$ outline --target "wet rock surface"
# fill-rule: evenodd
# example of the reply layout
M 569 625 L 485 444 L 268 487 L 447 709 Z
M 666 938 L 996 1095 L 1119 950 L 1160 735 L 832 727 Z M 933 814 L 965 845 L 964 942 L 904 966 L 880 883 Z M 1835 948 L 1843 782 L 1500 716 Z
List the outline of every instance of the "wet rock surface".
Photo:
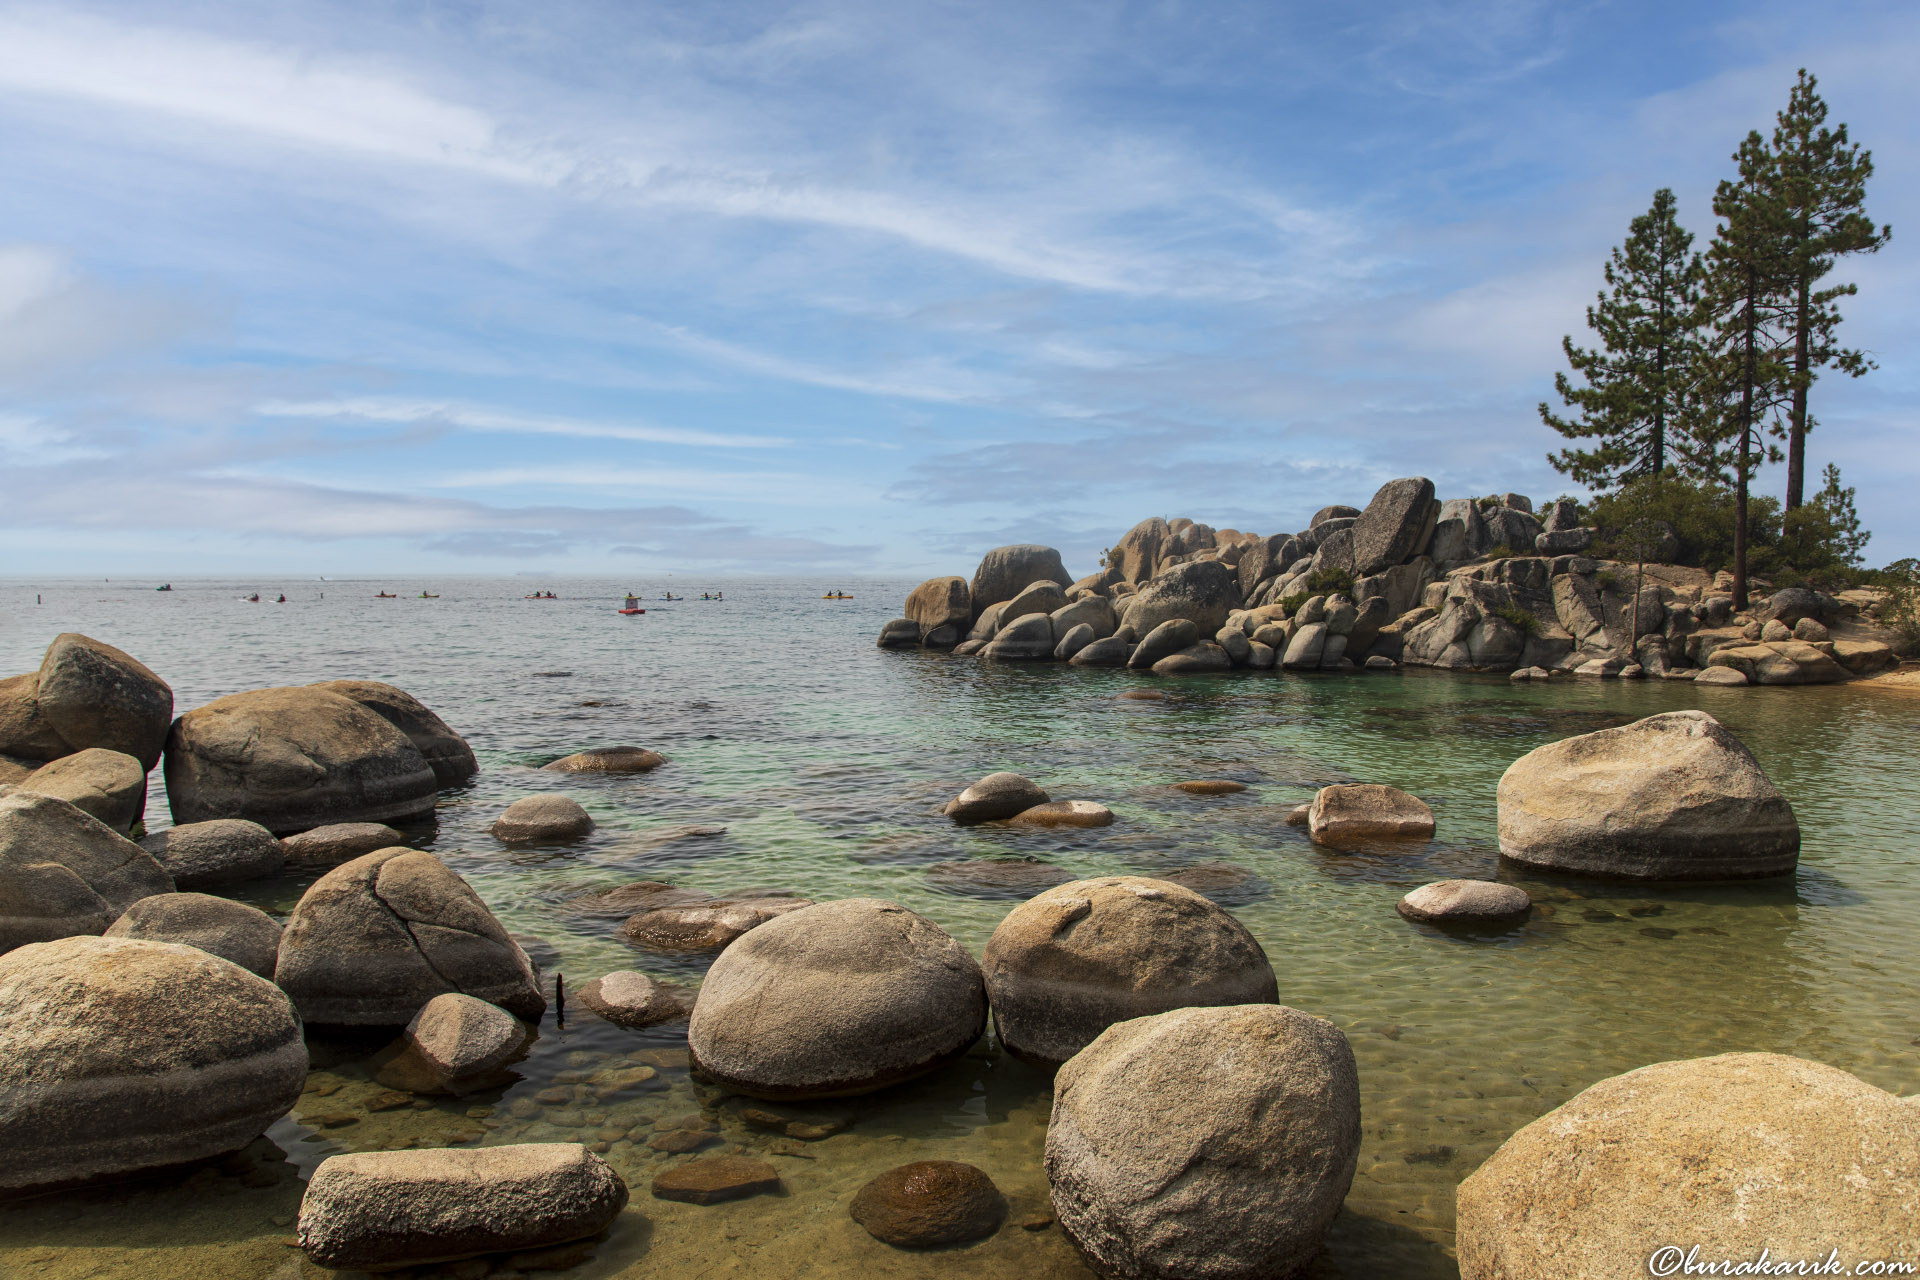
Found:
M 515 844 L 566 843 L 585 837 L 594 830 L 594 822 L 585 809 L 570 797 L 554 794 L 528 796 L 511 804 L 491 826 L 492 834 L 504 843 Z
M 865 1184 L 854 1196 L 849 1207 L 850 1216 L 877 1239 L 897 1247 L 922 1248 L 963 1243 L 991 1236 L 1007 1218 L 1007 1201 L 985 1172 L 970 1164 L 941 1160 L 913 1162 L 887 1171 Z
M 964 790 L 946 806 L 945 814 L 957 823 L 970 824 L 1012 817 L 1035 806 L 1049 803 L 1050 798 L 1046 792 L 1027 778 L 1013 772 L 1000 772 L 986 776 Z
M 1406 895 L 1397 906 L 1398 913 L 1406 919 L 1439 925 L 1504 925 L 1524 921 L 1532 911 L 1532 899 L 1524 889 L 1494 882 L 1470 880 L 1446 880 L 1423 886 Z
M 666 762 L 666 757 L 650 749 L 623 746 L 591 749 L 567 755 L 542 766 L 543 771 L 566 773 L 632 774 L 649 772 Z
M 642 1028 L 686 1016 L 687 1010 L 678 997 L 663 984 L 633 970 L 620 970 L 595 978 L 579 989 L 579 1001 L 598 1016 L 621 1027 Z
M 781 1179 L 773 1166 L 761 1160 L 735 1156 L 703 1157 L 671 1168 L 655 1177 L 650 1191 L 657 1198 L 702 1205 L 714 1204 L 781 1190 Z

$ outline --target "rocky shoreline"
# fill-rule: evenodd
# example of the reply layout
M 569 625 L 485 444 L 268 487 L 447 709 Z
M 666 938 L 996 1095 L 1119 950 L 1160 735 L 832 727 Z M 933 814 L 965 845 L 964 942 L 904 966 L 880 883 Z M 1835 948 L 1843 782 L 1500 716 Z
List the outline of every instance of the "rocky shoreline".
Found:
M 1575 504 L 1557 500 L 1538 516 L 1523 495 L 1440 501 L 1430 480 L 1413 476 L 1383 485 L 1364 508 L 1327 506 L 1299 533 L 1264 536 L 1177 519 L 1141 521 L 1106 553 L 1102 570 L 1073 580 L 1055 549 L 1019 544 L 987 551 L 972 577 L 931 578 L 908 595 L 903 616 L 886 624 L 877 641 L 882 648 L 919 648 L 1007 661 L 1055 661 L 1171 674 L 1263 670 L 1339 672 L 1412 666 L 1546 678 L 1557 676 L 1687 679 L 1722 685 L 1834 683 L 1884 671 L 1899 664 L 1887 635 L 1862 617 L 1862 597 L 1793 587 L 1775 592 L 1746 611 L 1734 610 L 1730 576 L 1658 561 L 1643 566 L 1592 557 L 1599 531 L 1579 525 Z M 1667 529 L 1667 556 L 1679 546 Z

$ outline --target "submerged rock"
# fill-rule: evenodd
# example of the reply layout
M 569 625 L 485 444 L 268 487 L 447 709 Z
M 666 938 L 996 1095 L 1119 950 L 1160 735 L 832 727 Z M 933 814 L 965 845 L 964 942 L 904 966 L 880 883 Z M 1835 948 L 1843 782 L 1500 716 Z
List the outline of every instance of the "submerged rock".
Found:
M 281 842 L 286 865 L 306 869 L 334 867 L 377 850 L 402 846 L 406 843 L 405 834 L 382 823 L 359 822 L 331 824 L 314 828 L 288 836 Z
M 169 828 L 142 838 L 141 844 L 171 876 L 178 889 L 189 890 L 280 875 L 286 859 L 282 842 L 259 824 L 239 819 L 220 819 Z
M 388 1270 L 558 1244 L 595 1235 L 610 1225 L 628 1200 L 628 1190 L 618 1173 L 579 1143 L 505 1145 L 487 1148 L 357 1152 L 330 1157 L 317 1167 L 301 1202 L 297 1239 L 313 1263 L 336 1270 Z
M 1096 802 L 1081 800 L 1047 802 L 1023 810 L 1007 820 L 1010 826 L 1043 827 L 1095 828 L 1111 825 L 1115 818 L 1109 808 Z
M 1072 1056 L 1113 1023 L 1187 1006 L 1277 1001 L 1277 983 L 1265 953 L 1249 932 L 1227 911 L 1192 890 L 1161 880 L 1123 875 L 1076 881 L 1049 890 L 1013 909 L 999 924 L 986 947 L 983 967 L 997 1032 L 1004 1047 L 1021 1060 L 1052 1068 Z
M 190 892 L 156 894 L 133 903 L 107 930 L 104 936 L 176 943 L 198 948 L 237 965 L 268 981 L 274 978 L 282 927 L 264 912 L 249 905 L 214 896 Z
M 1777 1054 L 1734 1053 L 1655 1064 L 1602 1081 L 1518 1131 L 1459 1186 L 1457 1247 L 1462 1280 L 1547 1280 L 1548 1276 L 1644 1274 L 1655 1249 L 1671 1244 L 1677 1256 L 1696 1245 L 1702 1260 L 1752 1260 L 1764 1250 L 1778 1260 L 1823 1260 L 1836 1245 L 1850 1258 L 1920 1261 L 1920 1109 L 1831 1066 Z
M 330 871 L 308 888 L 286 923 L 279 954 L 277 978 L 310 1024 L 405 1025 L 432 997 L 453 990 L 493 1003 L 528 1021 L 538 1021 L 546 1008 L 529 961 L 467 884 L 429 853 L 396 848 L 365 855 Z
M 1282 1005 L 1180 1009 L 1113 1025 L 1059 1070 L 1046 1145 L 1046 1168 L 1058 1222 L 1102 1274 L 1147 1280 L 1261 1280 L 1300 1273 L 1317 1254 L 1353 1180 L 1361 1137 L 1358 1077 L 1348 1040 L 1333 1024 Z
M 1247 790 L 1246 784 L 1226 779 L 1201 779 L 1179 782 L 1172 785 L 1174 789 L 1190 794 L 1206 796 L 1216 796 L 1243 792 Z
M 307 1056 L 299 1022 L 286 996 L 271 983 L 196 947 L 123 938 L 72 937 L 21 947 L 0 957 L 0 1151 L 0 1192 L 71 1183 L 216 1156 L 243 1148 L 295 1104 L 306 1080 Z
M 1665 880 L 1734 879 L 1786 874 L 1796 866 L 1800 832 L 1792 810 L 1747 749 L 1713 717 L 1702 711 L 1670 712 L 1539 747 L 1511 765 L 1498 785 L 1499 839 L 1502 854 L 1524 864 L 1610 878 Z
M 986 998 L 979 967 L 958 942 L 930 921 L 896 904 L 869 898 L 823 903 L 779 917 L 745 935 L 718 957 L 700 989 L 689 1028 L 689 1048 L 698 1067 L 714 1081 L 739 1093 L 772 1099 L 833 1097 L 863 1093 L 924 1074 L 962 1054 L 985 1029 Z
M 564 773 L 586 773 L 627 774 L 648 772 L 667 762 L 663 755 L 649 749 L 622 746 L 590 749 L 568 755 L 542 766 L 542 770 Z
M 946 806 L 944 813 L 958 824 L 973 824 L 1011 817 L 1035 806 L 1049 803 L 1050 796 L 1036 784 L 1015 772 L 998 772 L 987 776 L 968 787 Z
M 722 950 L 741 936 L 779 916 L 813 905 L 809 898 L 783 897 L 719 899 L 664 906 L 631 917 L 621 928 L 622 937 L 655 951 L 691 953 Z
M 146 799 L 146 771 L 137 759 L 123 752 L 100 748 L 89 748 L 41 766 L 16 785 L 15 792 L 29 792 L 65 800 L 123 835 L 128 833 L 144 812 Z
M 969 896 L 993 899 L 1026 899 L 1051 887 L 1072 881 L 1075 877 L 1063 868 L 1037 859 L 982 859 L 933 864 L 927 870 L 927 879 L 937 887 Z
M 1248 869 L 1224 862 L 1213 861 L 1195 864 L 1162 873 L 1158 878 L 1196 892 L 1223 906 L 1245 905 L 1267 894 L 1269 886 L 1265 880 Z
M 893 1168 L 866 1183 L 851 1200 L 849 1215 L 875 1238 L 897 1247 L 922 1248 L 961 1243 L 986 1238 L 997 1231 L 1007 1215 L 1007 1202 L 989 1176 L 973 1165 L 950 1161 L 919 1161 Z
M 25 944 L 84 934 L 99 935 L 136 900 L 173 891 L 173 881 L 148 852 L 68 802 L 32 793 L 17 793 L 0 799 L 0 953 Z
M 1426 885 L 1407 894 L 1397 906 L 1398 914 L 1409 920 L 1440 925 L 1510 924 L 1525 920 L 1531 912 L 1532 900 L 1525 891 L 1515 886 L 1480 880 L 1447 880 Z
M 714 1156 L 694 1160 L 668 1169 L 656 1176 L 652 1184 L 652 1194 L 657 1198 L 702 1205 L 708 1205 L 781 1190 L 780 1178 L 773 1166 L 763 1161 L 739 1156 Z
M 1390 786 L 1375 784 L 1342 784 L 1322 788 L 1310 806 L 1307 823 L 1311 837 L 1316 843 L 1335 845 L 1381 839 L 1427 839 L 1435 833 L 1435 822 L 1431 808 L 1418 798 Z
M 619 970 L 592 980 L 579 990 L 578 1000 L 598 1016 L 621 1027 L 639 1029 L 685 1016 L 687 1010 L 665 986 L 634 970 Z
M 372 680 L 334 680 L 314 684 L 310 687 L 336 692 L 358 703 L 383 718 L 407 736 L 432 769 L 440 786 L 456 786 L 478 773 L 477 761 L 469 745 L 436 714 L 413 696 L 392 685 Z
M 592 818 L 582 806 L 569 797 L 557 794 L 543 794 L 523 798 L 510 805 L 493 823 L 490 830 L 496 839 L 511 844 L 564 843 L 584 838 L 595 828 Z

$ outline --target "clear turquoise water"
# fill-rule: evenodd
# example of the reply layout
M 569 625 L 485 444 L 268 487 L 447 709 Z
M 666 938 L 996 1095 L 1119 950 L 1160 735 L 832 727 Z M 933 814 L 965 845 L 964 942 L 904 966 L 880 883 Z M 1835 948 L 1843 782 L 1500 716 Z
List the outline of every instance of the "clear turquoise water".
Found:
M 1536 685 L 1427 672 L 1328 678 L 1260 673 L 1180 679 L 878 651 L 871 642 L 911 582 L 370 580 L 320 583 L 108 583 L 0 584 L 0 674 L 30 669 L 56 632 L 77 629 L 130 650 L 171 682 L 181 710 L 244 688 L 344 677 L 387 679 L 417 694 L 470 740 L 484 768 L 416 839 L 465 876 L 515 932 L 539 937 L 572 986 L 618 966 L 696 987 L 703 964 L 641 953 L 560 905 L 572 895 L 633 880 L 892 898 L 928 915 L 978 952 L 1010 902 L 959 895 L 928 877 L 929 865 L 977 857 L 1036 856 L 1082 876 L 1228 862 L 1259 877 L 1260 895 L 1233 908 L 1268 949 L 1285 1002 L 1331 1019 L 1351 1037 L 1361 1070 L 1365 1140 L 1359 1173 L 1319 1275 L 1449 1276 L 1454 1185 L 1515 1129 L 1597 1080 L 1654 1061 L 1751 1048 L 1815 1057 L 1900 1093 L 1920 1092 L 1920 966 L 1908 937 L 1920 900 L 1920 695 L 1859 687 L 1712 690 L 1685 684 L 1588 682 Z M 850 1194 L 877 1171 L 915 1158 L 969 1159 L 998 1180 L 1019 1216 L 1042 1211 L 1047 1081 L 982 1049 L 949 1071 L 861 1103 L 845 1132 L 780 1153 L 721 1106 L 718 1145 L 764 1154 L 782 1169 L 786 1194 L 706 1208 L 652 1200 L 645 1187 L 666 1157 L 631 1139 L 702 1104 L 684 1073 L 667 1069 L 644 1089 L 600 1099 L 582 1080 L 677 1042 L 672 1029 L 627 1034 L 576 1013 L 563 1032 L 549 1019 L 521 1082 L 504 1093 L 368 1114 L 374 1043 L 323 1045 L 308 1098 L 272 1132 L 258 1169 L 44 1198 L 0 1212 L 0 1274 L 150 1276 L 161 1263 L 217 1275 L 300 1275 L 311 1269 L 283 1244 L 304 1173 L 330 1152 L 483 1132 L 485 1141 L 600 1140 L 636 1190 L 632 1208 L 579 1275 L 1086 1275 L 1057 1229 L 1007 1230 L 968 1249 L 917 1255 L 877 1245 L 845 1216 Z M 1541 742 L 1683 706 L 1712 711 L 1749 745 L 1798 811 L 1805 844 L 1796 878 L 1741 886 L 1656 890 L 1519 879 L 1551 910 L 1493 940 L 1452 938 L 1400 921 L 1392 906 L 1407 889 L 1443 876 L 1497 876 L 1494 793 L 1504 767 Z M 1423 796 L 1438 813 L 1439 838 L 1414 856 L 1330 855 L 1281 822 L 1287 808 L 1334 780 L 1385 781 Z M 1099 799 L 1119 815 L 1114 827 L 1069 833 L 953 828 L 936 808 L 971 779 L 1000 768 L 1027 773 L 1060 798 Z M 505 850 L 485 830 L 506 803 L 544 790 L 574 794 L 600 823 L 591 839 L 565 849 Z M 661 749 L 671 764 L 645 777 L 594 780 L 539 773 L 536 766 L 578 748 L 619 743 Z M 698 593 L 723 586 L 726 602 L 653 603 L 639 619 L 612 613 L 619 591 Z M 1250 790 L 1217 800 L 1184 796 L 1167 784 L 1193 777 L 1236 777 Z M 246 886 L 248 900 L 285 912 L 305 881 Z M 588 1089 L 586 1101 L 535 1101 L 554 1087 Z M 1140 686 L 1167 693 L 1160 703 L 1118 698 Z M 692 825 L 725 827 L 724 834 L 673 838 Z M 441 599 L 373 599 L 428 587 Z M 342 1129 L 316 1123 L 333 1112 L 359 1117 Z M 254 588 L 288 605 L 240 602 Z M 562 601 L 520 598 L 550 584 Z

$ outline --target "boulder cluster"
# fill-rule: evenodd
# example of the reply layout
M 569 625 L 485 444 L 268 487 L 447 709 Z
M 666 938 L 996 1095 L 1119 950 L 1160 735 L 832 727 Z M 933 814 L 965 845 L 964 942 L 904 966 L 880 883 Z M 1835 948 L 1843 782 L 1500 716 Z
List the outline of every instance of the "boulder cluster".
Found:
M 1173 674 L 1255 670 L 1342 671 L 1410 665 L 1481 671 L 1702 679 L 1708 683 L 1804 684 L 1848 679 L 1895 664 L 1892 648 L 1857 625 L 1859 606 L 1806 588 L 1782 589 L 1747 612 L 1734 611 L 1730 577 L 1658 562 L 1644 567 L 1593 558 L 1598 530 L 1579 525 L 1576 504 L 1558 499 L 1539 514 L 1522 494 L 1441 501 L 1425 477 L 1386 483 L 1364 508 L 1326 506 L 1300 532 L 1265 536 L 1178 519 L 1142 521 L 1106 553 L 1101 571 L 1073 579 L 1054 548 L 1017 544 L 988 552 L 971 578 L 931 578 L 908 595 L 903 617 L 885 624 L 878 643 L 885 648 L 917 647 L 1011 661 L 1056 661 Z M 1666 558 L 1678 554 L 1678 538 L 1667 538 Z

